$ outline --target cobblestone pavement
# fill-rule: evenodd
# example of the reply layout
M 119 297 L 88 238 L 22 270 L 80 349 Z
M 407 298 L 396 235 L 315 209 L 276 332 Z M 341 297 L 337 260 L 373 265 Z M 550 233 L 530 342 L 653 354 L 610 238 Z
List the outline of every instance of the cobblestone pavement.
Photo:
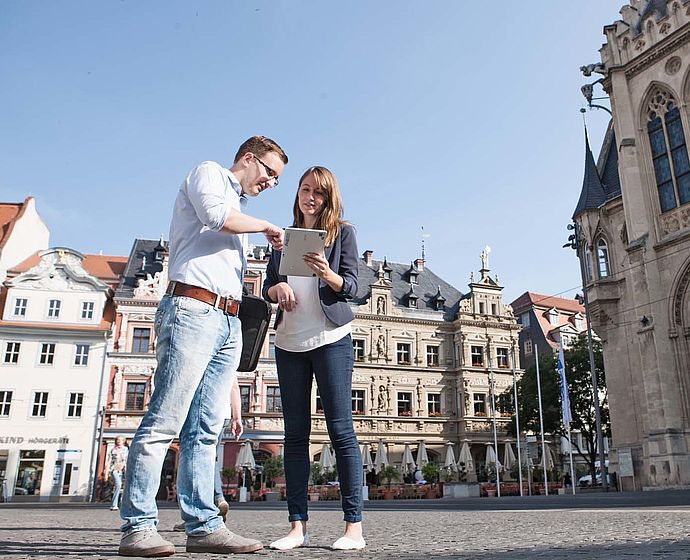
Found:
M 364 532 L 369 546 L 362 552 L 333 552 L 328 547 L 342 529 L 342 515 L 335 504 L 320 504 L 311 511 L 310 531 L 313 537 L 311 547 L 287 552 L 263 550 L 253 556 L 259 558 L 308 559 L 312 558 L 383 559 L 451 559 L 502 560 L 603 558 L 610 559 L 660 558 L 675 560 L 690 558 L 690 492 L 657 493 L 637 499 L 627 499 L 627 495 L 587 497 L 581 500 L 552 497 L 478 499 L 450 502 L 445 500 L 395 503 L 367 503 Z M 117 557 L 120 519 L 104 505 L 70 504 L 0 504 L 0 558 L 17 560 L 29 558 L 88 559 Z M 262 539 L 265 544 L 282 535 L 287 526 L 284 504 L 237 504 L 231 511 L 229 526 L 241 534 Z M 184 551 L 185 535 L 170 530 L 180 517 L 174 507 L 164 507 L 160 513 L 160 533 L 178 547 L 176 558 L 219 559 L 219 555 L 189 554 Z

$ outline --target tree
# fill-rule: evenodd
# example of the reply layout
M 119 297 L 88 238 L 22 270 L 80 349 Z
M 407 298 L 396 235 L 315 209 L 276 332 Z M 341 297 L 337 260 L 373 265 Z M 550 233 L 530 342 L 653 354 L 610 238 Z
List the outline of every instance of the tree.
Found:
M 266 482 L 266 488 L 273 488 L 276 479 L 284 475 L 283 457 L 279 456 L 273 456 L 266 459 L 263 464 L 263 471 Z
M 384 465 L 379 472 L 379 476 L 384 483 L 390 490 L 391 484 L 394 480 L 399 480 L 400 476 L 395 466 L 391 465 Z
M 576 440 L 571 442 L 579 454 L 588 462 L 592 479 L 596 481 L 595 464 L 598 455 L 595 414 L 588 346 L 586 337 L 579 337 L 570 349 L 564 351 L 566 366 L 566 375 L 569 391 L 572 417 L 571 430 L 578 431 L 582 434 L 583 447 L 579 446 Z M 562 422 L 559 377 L 557 369 L 557 356 L 551 353 L 544 353 L 539 359 L 544 427 L 545 432 L 568 438 L 567 430 Z M 525 372 L 517 385 L 521 430 L 539 432 L 539 409 L 536 378 L 536 367 L 530 366 Z M 599 394 L 602 428 L 605 437 L 610 436 L 610 421 L 601 342 L 594 340 L 593 346 Z M 515 417 L 508 426 L 508 432 L 515 436 Z M 512 394 L 512 390 L 504 392 L 504 395 Z

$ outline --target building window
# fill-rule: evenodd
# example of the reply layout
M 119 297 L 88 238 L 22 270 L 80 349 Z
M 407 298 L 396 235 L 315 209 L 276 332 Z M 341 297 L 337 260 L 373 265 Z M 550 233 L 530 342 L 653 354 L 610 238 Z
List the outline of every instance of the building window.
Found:
M 268 355 L 269 359 L 275 360 L 275 334 L 269 334 L 269 344 Z
M 33 406 L 31 416 L 34 417 L 45 417 L 46 415 L 48 399 L 48 392 L 34 392 Z
M 583 330 L 584 326 L 584 322 L 582 316 L 578 314 L 578 315 L 575 316 L 574 322 L 576 329 L 581 330 Z
M 16 488 L 23 488 L 26 495 L 40 495 L 44 461 L 46 450 L 20 450 L 19 455 L 19 462 L 15 487 L 15 494 L 17 494 Z
M 10 414 L 13 392 L 11 391 L 0 391 L 0 417 L 8 417 Z
M 426 348 L 426 356 L 427 366 L 434 367 L 439 367 L 439 346 L 435 345 L 428 345 Z
M 358 339 L 352 338 L 353 350 L 353 356 L 355 362 L 363 362 L 365 355 L 365 341 L 362 339 Z
M 54 362 L 56 343 L 41 343 L 41 350 L 39 358 L 39 363 L 42 365 L 52 365 Z
M 529 312 L 521 314 L 519 320 L 519 321 L 522 326 L 526 328 L 530 327 L 530 316 Z
M 590 250 L 586 247 L 584 248 L 585 260 L 585 273 L 587 282 L 592 282 L 593 278 L 593 270 L 592 255 Z
M 318 413 L 323 413 L 323 405 L 320 396 L 318 387 L 317 386 L 315 401 L 315 411 Z
M 483 360 L 483 350 L 482 346 L 471 346 L 471 362 L 472 366 L 483 366 L 484 361 Z
M 397 392 L 397 408 L 399 416 L 412 416 L 412 392 Z
M 241 406 L 241 412 L 244 414 L 248 414 L 250 411 L 250 407 L 251 385 L 239 385 L 240 390 Z
M 82 414 L 82 410 L 84 397 L 84 393 L 70 393 L 69 397 L 67 417 L 72 418 L 81 418 Z
M 352 390 L 352 411 L 353 415 L 364 415 L 365 391 L 357 389 L 358 390 Z
M 397 343 L 397 360 L 398 364 L 410 364 L 411 345 L 408 343 Z
M 610 275 L 610 271 L 609 256 L 608 247 L 606 242 L 603 238 L 598 240 L 597 247 L 597 254 L 599 277 L 604 279 Z
M 18 364 L 21 342 L 7 342 L 5 351 L 4 362 L 6 364 Z
M 498 368 L 509 368 L 508 350 L 507 348 L 497 348 L 497 364 Z
M 485 315 L 485 303 L 483 302 L 479 302 L 479 313 L 483 315 L 484 313 Z
M 552 309 L 548 311 L 548 319 L 550 324 L 553 325 L 558 325 L 559 321 L 559 312 L 554 308 L 552 308 Z
M 81 319 L 84 320 L 89 320 L 93 319 L 94 310 L 94 306 L 95 306 L 94 302 L 82 302 Z
M 279 386 L 268 386 L 266 389 L 266 412 L 282 412 L 282 406 L 281 399 L 280 390 Z
M 255 293 L 255 283 L 250 281 L 247 281 L 243 282 L 243 287 L 247 294 L 254 295 Z
M 91 347 L 87 344 L 75 344 L 75 349 L 74 366 L 87 366 L 88 364 L 89 348 Z
M 146 382 L 133 382 L 131 383 L 127 383 L 125 407 L 126 410 L 135 410 L 140 411 L 144 410 L 144 403 L 146 388 Z
M 418 301 L 416 297 L 408 296 L 408 307 L 411 308 L 416 309 L 417 307 Z
M 494 303 L 492 303 L 491 306 L 491 311 L 492 315 L 496 316 L 497 314 L 497 305 Z
M 648 119 L 647 126 L 661 211 L 665 212 L 690 201 L 690 164 L 679 110 L 675 101 L 669 92 L 657 88 L 651 96 L 647 115 Z
M 527 355 L 531 355 L 533 351 L 533 347 L 531 339 L 526 339 L 524 342 L 524 353 Z
M 473 410 L 475 416 L 486 416 L 486 394 L 478 393 L 473 393 Z
M 151 328 L 133 328 L 132 351 L 134 353 L 148 353 L 150 348 Z
M 61 301 L 54 299 L 49 300 L 48 314 L 48 318 L 58 318 L 60 313 Z
M 441 395 L 438 393 L 431 393 L 427 395 L 427 410 L 428 416 L 441 416 Z
M 25 298 L 15 298 L 15 304 L 13 314 L 16 317 L 25 317 L 27 309 L 28 304 L 28 300 Z

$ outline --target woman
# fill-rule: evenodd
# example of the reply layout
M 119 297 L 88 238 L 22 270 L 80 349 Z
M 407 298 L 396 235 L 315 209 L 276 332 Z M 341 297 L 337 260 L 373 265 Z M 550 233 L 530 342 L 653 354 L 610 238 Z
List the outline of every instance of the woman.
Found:
M 119 509 L 119 504 L 123 480 L 125 474 L 125 470 L 128 457 L 128 448 L 126 445 L 126 438 L 122 436 L 118 436 L 115 440 L 115 445 L 111 451 L 109 465 L 109 474 L 113 484 L 113 492 L 112 497 L 111 510 L 116 511 Z
M 316 378 L 330 439 L 336 454 L 345 524 L 345 535 L 333 543 L 332 549 L 352 550 L 365 548 L 365 542 L 362 536 L 362 461 L 353 426 L 351 407 L 351 391 L 353 356 L 350 324 L 354 316 L 346 300 L 356 295 L 358 258 L 354 228 L 342 219 L 342 202 L 336 178 L 327 168 L 316 166 L 308 169 L 300 179 L 293 209 L 294 227 L 326 230 L 326 254 L 308 253 L 303 258 L 316 277 L 287 277 L 278 275 L 281 253 L 274 250 L 269 261 L 262 295 L 270 301 L 277 303 L 275 351 L 285 426 L 284 460 L 290 528 L 288 535 L 272 543 L 271 548 L 285 550 L 307 545 L 309 541 L 308 531 L 307 490 L 310 471 L 309 440 L 311 421 L 310 413 L 312 377 Z

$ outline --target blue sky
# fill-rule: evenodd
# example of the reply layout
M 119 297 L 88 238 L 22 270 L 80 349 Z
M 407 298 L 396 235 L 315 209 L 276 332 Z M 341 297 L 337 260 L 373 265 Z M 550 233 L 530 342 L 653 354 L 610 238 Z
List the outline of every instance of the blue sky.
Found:
M 247 212 L 289 226 L 296 183 L 304 168 L 319 163 L 335 171 L 343 192 L 347 218 L 357 226 L 360 252 L 372 249 L 375 257 L 406 263 L 420 256 L 421 226 L 425 228 L 427 266 L 464 292 L 471 271 L 479 269 L 481 248 L 491 246 L 491 273 L 498 273 L 508 302 L 527 290 L 570 297 L 581 282 L 574 252 L 561 248 L 581 188 L 584 157 L 580 86 L 586 82 L 578 66 L 599 60 L 603 26 L 616 21 L 623 0 L 469 2 L 464 0 L 322 2 L 317 0 L 189 1 L 2 1 L 0 17 L 0 201 L 19 201 L 32 194 L 51 231 L 51 243 L 89 252 L 128 255 L 134 239 L 167 236 L 173 201 L 184 175 L 198 162 L 210 159 L 229 165 L 239 143 L 252 134 L 265 134 L 280 142 L 291 159 L 278 187 L 251 201 Z M 609 115 L 593 110 L 586 115 L 594 150 L 598 151 Z

